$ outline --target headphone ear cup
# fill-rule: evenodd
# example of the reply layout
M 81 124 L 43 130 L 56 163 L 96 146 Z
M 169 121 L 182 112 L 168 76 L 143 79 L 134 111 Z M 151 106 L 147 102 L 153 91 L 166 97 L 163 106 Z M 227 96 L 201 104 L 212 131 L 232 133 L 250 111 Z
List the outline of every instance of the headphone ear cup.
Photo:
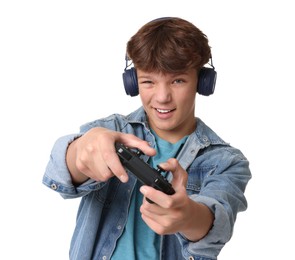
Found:
M 201 95 L 208 96 L 214 93 L 217 75 L 217 73 L 213 68 L 203 67 L 202 67 L 199 73 L 197 89 L 197 92 Z
M 126 94 L 132 96 L 136 96 L 139 94 L 137 78 L 136 71 L 134 67 L 133 67 L 129 69 L 124 71 L 122 75 L 123 77 L 123 82 L 125 89 Z
M 214 93 L 217 75 L 217 72 L 212 68 L 202 67 L 199 73 L 197 92 L 201 95 L 208 96 Z M 123 82 L 126 94 L 132 96 L 136 96 L 139 94 L 137 78 L 136 71 L 134 67 L 124 71 L 122 75 L 123 77 Z

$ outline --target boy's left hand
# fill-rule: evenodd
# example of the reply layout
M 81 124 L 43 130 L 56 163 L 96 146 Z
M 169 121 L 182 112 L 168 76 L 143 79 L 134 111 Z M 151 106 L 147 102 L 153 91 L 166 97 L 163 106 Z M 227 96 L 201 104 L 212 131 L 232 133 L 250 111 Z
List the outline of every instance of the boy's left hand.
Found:
M 176 193 L 172 195 L 167 195 L 160 191 L 148 186 L 142 186 L 140 190 L 144 196 L 148 198 L 154 202 L 154 204 L 147 202 L 145 198 L 140 210 L 142 214 L 142 217 L 149 227 L 159 234 L 169 234 L 174 233 L 180 230 L 182 226 L 186 223 L 186 219 L 190 216 L 190 207 L 191 201 L 187 195 L 186 190 L 187 179 L 188 179 L 187 173 L 180 165 L 176 159 L 171 158 L 166 162 L 161 164 L 160 167 L 166 171 L 171 171 L 173 175 L 172 185 Z

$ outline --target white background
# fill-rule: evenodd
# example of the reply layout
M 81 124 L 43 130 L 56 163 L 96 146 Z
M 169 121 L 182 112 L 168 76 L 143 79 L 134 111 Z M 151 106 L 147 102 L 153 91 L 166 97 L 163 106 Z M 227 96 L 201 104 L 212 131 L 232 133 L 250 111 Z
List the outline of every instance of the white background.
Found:
M 41 183 L 52 145 L 59 136 L 78 131 L 81 124 L 116 112 L 125 114 L 140 106 L 139 98 L 126 97 L 122 82 L 122 74 L 125 64 L 125 46 L 130 37 L 145 23 L 156 18 L 166 16 L 179 16 L 192 22 L 207 34 L 212 47 L 213 59 L 218 75 L 215 95 L 208 97 L 197 96 L 196 114 L 215 130 L 221 137 L 243 151 L 250 161 L 253 177 L 246 190 L 249 206 L 248 210 L 238 215 L 233 237 L 220 254 L 219 260 L 274 259 L 290 259 L 294 250 L 294 146 L 294 43 L 294 14 L 291 1 L 197 1 L 154 1 L 66 1 L 62 0 L 40 1 L 21 1 L 5 0 L 0 2 L 0 111 L 1 115 L 0 142 L 1 178 L 0 201 L 0 236 L 1 240 L 0 259 L 68 259 L 68 250 L 79 200 L 64 200 Z

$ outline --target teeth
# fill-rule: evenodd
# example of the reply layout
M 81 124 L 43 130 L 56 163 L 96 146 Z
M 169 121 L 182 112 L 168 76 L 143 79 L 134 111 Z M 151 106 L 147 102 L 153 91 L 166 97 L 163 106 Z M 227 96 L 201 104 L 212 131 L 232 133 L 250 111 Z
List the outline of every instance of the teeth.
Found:
M 171 110 L 157 109 L 158 112 L 163 113 L 167 113 L 171 111 Z

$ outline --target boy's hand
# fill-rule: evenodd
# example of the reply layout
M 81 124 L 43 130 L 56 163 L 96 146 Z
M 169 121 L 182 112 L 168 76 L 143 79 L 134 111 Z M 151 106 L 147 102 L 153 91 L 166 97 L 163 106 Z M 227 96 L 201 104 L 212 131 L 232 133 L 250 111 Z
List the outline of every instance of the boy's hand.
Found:
M 151 204 L 144 199 L 140 210 L 143 219 L 150 228 L 160 235 L 169 234 L 173 234 L 177 232 L 183 233 L 186 238 L 192 241 L 197 241 L 207 234 L 213 223 L 213 215 L 207 206 L 195 202 L 188 197 L 186 190 L 188 176 L 187 172 L 183 169 L 176 159 L 173 158 L 160 165 L 164 170 L 172 172 L 173 176 L 172 185 L 176 193 L 172 195 L 167 195 L 160 191 L 148 186 L 142 186 L 140 190 L 144 196 L 155 202 L 155 204 Z
M 89 178 L 99 181 L 106 181 L 111 177 L 116 176 L 123 182 L 128 182 L 128 176 L 117 155 L 115 149 L 115 142 L 119 142 L 129 147 L 140 149 L 141 151 L 150 156 L 155 155 L 155 150 L 148 145 L 148 143 L 131 134 L 127 134 L 96 127 L 98 128 L 93 128 L 77 139 L 69 146 L 66 158 L 68 167 L 72 176 L 73 183 L 79 184 L 85 181 Z

